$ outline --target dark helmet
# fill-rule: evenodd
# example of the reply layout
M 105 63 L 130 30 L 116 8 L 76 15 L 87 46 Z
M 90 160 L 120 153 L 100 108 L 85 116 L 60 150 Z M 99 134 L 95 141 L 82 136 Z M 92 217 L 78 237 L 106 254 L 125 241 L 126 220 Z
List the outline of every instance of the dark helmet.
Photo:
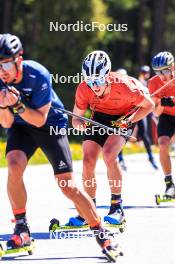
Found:
M 148 65 L 144 65 L 139 68 L 139 72 L 146 73 L 150 73 L 150 71 L 151 71 L 149 66 Z
M 164 51 L 165 52 L 161 52 L 154 56 L 152 60 L 152 66 L 153 70 L 160 70 L 165 69 L 171 67 L 174 63 L 174 57 L 170 52 Z
M 21 54 L 23 50 L 22 45 L 20 39 L 16 36 L 8 33 L 6 34 L 0 34 L 0 59 L 7 59 L 13 57 L 21 51 Z

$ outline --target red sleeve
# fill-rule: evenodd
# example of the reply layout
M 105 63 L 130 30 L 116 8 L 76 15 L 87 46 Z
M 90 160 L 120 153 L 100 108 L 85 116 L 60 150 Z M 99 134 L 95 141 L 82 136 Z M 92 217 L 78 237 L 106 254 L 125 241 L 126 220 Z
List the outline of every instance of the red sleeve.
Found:
M 149 83 L 149 89 L 151 94 L 152 94 L 156 91 L 158 91 L 156 95 L 154 96 L 158 98 L 159 98 L 171 96 L 175 96 L 175 79 L 172 79 L 170 83 L 164 88 L 165 83 L 161 82 L 160 77 L 158 80 L 158 77 L 152 77 L 154 78 L 150 79 L 148 85 Z
M 80 83 L 78 87 L 77 88 L 75 98 L 75 103 L 78 108 L 82 110 L 83 110 L 87 109 L 89 104 L 88 99 L 88 91 L 86 85 L 84 83 Z

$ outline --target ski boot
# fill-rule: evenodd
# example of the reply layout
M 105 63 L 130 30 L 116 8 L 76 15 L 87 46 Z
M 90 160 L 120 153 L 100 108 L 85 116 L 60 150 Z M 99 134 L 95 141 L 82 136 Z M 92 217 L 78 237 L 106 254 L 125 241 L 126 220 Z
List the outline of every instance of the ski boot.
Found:
M 160 203 L 171 202 L 175 202 L 175 184 L 174 186 L 173 182 L 169 182 L 171 183 L 167 184 L 168 179 L 165 179 L 166 185 L 166 187 L 165 194 L 163 195 L 156 194 L 155 196 L 155 200 L 157 205 L 160 205 Z
M 72 217 L 70 218 L 68 223 L 65 224 L 65 226 L 73 226 L 79 228 L 80 227 L 87 226 L 88 225 L 85 220 L 84 218 L 83 218 L 79 215 L 75 217 Z
M 175 186 L 172 182 L 172 185 L 166 187 L 165 194 L 167 197 L 167 198 L 174 199 L 175 197 Z
M 11 240 L 7 241 L 7 249 L 16 249 L 24 247 L 27 247 L 31 245 L 31 241 L 32 241 L 30 237 L 30 232 L 29 227 L 25 219 L 18 219 L 20 220 L 15 220 L 16 225 L 15 226 L 14 233 L 10 239 Z
M 94 233 L 94 235 L 96 239 L 97 242 L 102 249 L 102 253 L 107 257 L 108 261 L 112 262 L 116 262 L 118 256 L 123 256 L 123 254 L 120 249 L 119 244 L 114 241 L 112 241 L 112 239 L 114 236 L 115 235 L 108 230 L 102 227 L 98 228 L 91 228 L 91 229 Z
M 126 223 L 126 221 L 125 219 L 123 207 L 121 201 L 117 206 L 112 204 L 110 208 L 110 210 L 107 216 L 104 217 L 104 222 L 105 222 L 107 226 L 112 227 L 118 227 L 120 232 L 124 232 Z

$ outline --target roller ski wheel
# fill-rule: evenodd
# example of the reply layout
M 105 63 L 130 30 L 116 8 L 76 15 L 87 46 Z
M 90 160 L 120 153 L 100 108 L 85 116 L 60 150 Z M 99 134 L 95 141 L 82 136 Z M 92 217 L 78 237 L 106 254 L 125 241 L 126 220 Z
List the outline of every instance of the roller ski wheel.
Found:
M 0 245 L 0 261 L 2 259 L 3 255 L 3 248 L 1 244 Z
M 50 221 L 49 232 L 54 232 L 58 229 L 60 228 L 60 223 L 58 219 L 54 218 Z
M 35 242 L 33 238 L 31 240 L 31 244 L 28 251 L 27 250 L 28 254 L 29 255 L 33 255 L 35 247 Z
M 124 220 L 119 228 L 120 233 L 123 233 L 125 231 L 126 225 L 126 220 Z
M 156 194 L 155 197 L 155 201 L 157 205 L 160 205 L 160 203 L 173 202 L 175 202 L 175 198 L 173 198 L 165 194 L 161 196 L 162 195 Z
M 30 255 L 33 255 L 35 247 L 35 243 L 33 238 L 31 238 L 31 244 L 26 246 L 17 247 L 13 248 L 9 248 L 3 249 L 2 245 L 0 245 L 0 260 L 1 258 L 2 260 L 3 256 L 13 254 L 27 252 L 29 256 Z
M 123 256 L 124 255 L 122 251 L 121 250 L 120 246 L 118 244 L 114 247 L 113 245 L 113 249 L 110 249 L 106 248 L 102 250 L 102 252 L 106 257 L 109 262 L 114 263 L 116 262 L 118 257 L 121 256 Z
M 155 195 L 155 201 L 157 205 L 160 205 L 161 200 L 160 195 Z

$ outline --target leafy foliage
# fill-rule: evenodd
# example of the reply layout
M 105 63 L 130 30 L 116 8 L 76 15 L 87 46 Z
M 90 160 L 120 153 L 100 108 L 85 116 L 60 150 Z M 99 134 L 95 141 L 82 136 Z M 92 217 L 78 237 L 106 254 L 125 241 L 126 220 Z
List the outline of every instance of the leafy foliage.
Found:
M 127 69 L 129 73 L 136 76 L 137 72 L 138 66 L 142 64 L 150 64 L 152 56 L 161 50 L 168 50 L 174 53 L 175 49 L 175 37 L 174 33 L 175 19 L 175 4 L 173 0 L 116 0 L 89 0 L 85 1 L 79 0 L 70 0 L 66 2 L 62 0 L 57 1 L 53 0 L 44 0 L 40 1 L 34 0 L 0 0 L 0 33 L 10 32 L 18 35 L 22 40 L 24 47 L 24 58 L 36 60 L 48 68 L 55 78 L 53 81 L 54 87 L 67 108 L 71 110 L 73 106 L 75 91 L 78 81 L 72 79 L 66 80 L 60 77 L 64 76 L 68 79 L 68 76 L 76 76 L 80 77 L 82 60 L 87 53 L 94 49 L 104 49 L 109 55 L 112 60 L 113 70 L 123 67 Z M 110 23 L 116 25 L 119 29 L 122 24 L 127 24 L 127 31 L 100 31 L 96 29 L 93 31 L 68 31 L 54 30 L 50 28 L 50 23 L 57 24 L 75 24 L 79 22 L 84 24 L 96 21 L 106 25 Z

